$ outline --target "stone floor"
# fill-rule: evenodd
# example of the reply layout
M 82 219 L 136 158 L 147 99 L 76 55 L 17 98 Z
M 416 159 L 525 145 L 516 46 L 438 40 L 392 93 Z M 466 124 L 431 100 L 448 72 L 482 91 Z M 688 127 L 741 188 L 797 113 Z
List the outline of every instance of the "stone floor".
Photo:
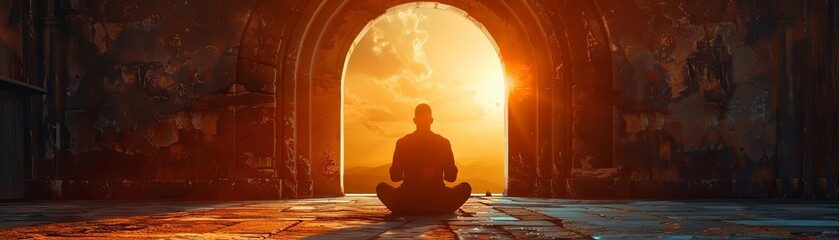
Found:
M 271 201 L 209 202 L 163 201 L 82 201 L 17 203 L 13 202 L 0 202 L 0 239 L 35 238 L 43 239 L 86 238 L 113 239 L 298 239 L 371 239 L 429 238 L 498 239 L 516 238 L 627 239 L 665 238 L 678 239 L 727 239 L 808 238 L 839 239 L 839 201 L 728 200 L 686 201 L 641 201 L 635 200 L 597 201 L 500 197 L 473 197 L 455 214 L 439 216 L 392 216 L 375 197 L 344 197 L 336 198 Z

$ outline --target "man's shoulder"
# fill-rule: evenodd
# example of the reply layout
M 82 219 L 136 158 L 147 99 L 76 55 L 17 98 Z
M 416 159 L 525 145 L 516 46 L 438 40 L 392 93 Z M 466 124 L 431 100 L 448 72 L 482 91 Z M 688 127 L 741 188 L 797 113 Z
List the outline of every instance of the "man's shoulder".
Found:
M 397 144 L 412 141 L 410 140 L 414 138 L 413 134 L 414 135 L 413 133 L 408 133 L 410 134 L 407 134 L 397 140 Z
M 434 134 L 437 139 L 443 142 L 444 142 L 448 143 L 449 141 L 448 139 L 439 134 L 436 133 Z
M 449 140 L 441 135 L 436 133 L 428 134 L 422 134 L 414 132 L 407 134 L 396 141 L 399 142 L 413 141 L 419 138 L 427 139 L 430 137 L 435 140 L 436 140 L 444 142 L 449 142 Z
M 406 134 L 402 137 L 397 140 L 399 141 L 404 141 L 413 137 L 414 133 L 410 133 Z

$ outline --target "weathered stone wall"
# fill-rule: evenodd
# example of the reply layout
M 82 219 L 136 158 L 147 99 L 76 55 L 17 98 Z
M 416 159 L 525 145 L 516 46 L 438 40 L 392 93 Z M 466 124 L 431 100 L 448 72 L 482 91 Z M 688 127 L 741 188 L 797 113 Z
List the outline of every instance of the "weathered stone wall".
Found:
M 22 64 L 23 34 L 23 18 L 20 1 L 4 1 L 0 3 L 0 75 L 8 78 L 17 79 L 22 75 L 21 72 L 23 68 Z
M 524 196 L 592 198 L 755 197 L 834 197 L 839 164 L 834 158 L 837 132 L 834 126 L 837 98 L 837 6 L 836 2 L 736 0 L 686 1 L 621 0 L 561 1 L 509 1 L 509 5 L 486 5 L 490 10 L 505 7 L 534 14 L 539 24 L 528 25 L 528 39 L 540 34 L 547 39 L 536 55 L 505 58 L 505 67 L 530 80 L 518 84 L 510 106 L 516 106 L 518 132 L 511 139 L 510 195 Z M 340 52 L 352 37 L 342 36 L 359 30 L 364 24 L 342 28 L 340 33 L 311 32 L 309 26 L 327 25 L 314 12 L 329 15 L 339 4 L 316 6 L 320 1 L 217 0 L 205 1 L 157 1 L 114 0 L 108 1 L 81 1 L 65 10 L 52 5 L 35 8 L 55 8 L 59 17 L 60 38 L 45 43 L 57 46 L 61 65 L 47 65 L 58 74 L 56 102 L 57 114 L 60 141 L 41 140 L 58 151 L 57 162 L 37 162 L 32 191 L 48 197 L 83 198 L 158 197 L 222 198 L 244 192 L 259 198 L 327 196 L 339 194 L 338 158 L 332 150 L 338 143 L 324 139 L 333 129 L 317 127 L 336 116 L 318 105 L 331 98 L 310 97 L 310 92 L 334 91 L 333 85 L 305 81 L 338 77 L 334 73 L 306 72 L 334 62 L 310 62 L 314 59 L 341 59 Z M 14 2 L 0 2 L 0 49 L 16 49 L 14 39 Z M 360 10 L 354 15 L 336 17 L 345 23 L 377 17 Z M 319 34 L 338 36 L 316 43 L 303 41 Z M 475 4 L 458 0 L 444 2 L 467 9 Z M 548 68 L 527 65 L 548 64 Z
M 272 132 L 274 113 L 273 83 L 263 84 L 236 78 L 236 71 L 251 71 L 247 66 L 239 66 L 239 46 L 256 1 L 81 1 L 81 5 L 64 17 L 64 43 L 66 48 L 63 90 L 66 95 L 62 101 L 64 132 L 61 163 L 58 179 L 79 180 L 97 180 L 85 187 L 96 188 L 131 188 L 152 189 L 145 182 L 165 182 L 156 185 L 172 185 L 164 188 L 196 188 L 200 181 L 217 180 L 204 188 L 223 188 L 238 179 L 271 179 L 262 191 L 274 191 L 273 197 L 279 197 L 277 175 L 274 166 L 274 141 Z M 108 184 L 99 180 L 128 180 L 125 184 Z M 69 187 L 85 185 L 71 182 Z
M 272 111 L 277 113 L 275 118 L 262 124 L 244 123 L 242 125 L 251 125 L 251 134 L 261 141 L 269 141 L 273 143 L 271 151 L 258 151 L 264 155 L 271 154 L 274 158 L 278 176 L 283 179 L 282 191 L 285 198 L 308 197 L 313 196 L 313 166 L 311 157 L 308 153 L 308 136 L 299 132 L 307 132 L 309 128 L 306 112 L 298 114 L 297 108 L 302 111 L 308 107 L 301 100 L 308 100 L 308 88 L 298 87 L 294 80 L 284 81 L 282 79 L 296 79 L 292 66 L 285 67 L 285 62 L 295 62 L 298 56 L 291 50 L 301 45 L 300 41 L 292 41 L 293 36 L 301 35 L 305 28 L 301 18 L 302 12 L 307 3 L 303 1 L 262 1 L 256 5 L 245 28 L 240 46 L 239 62 L 237 79 L 254 92 L 253 96 L 278 103 L 271 106 L 257 107 L 264 112 Z M 252 145 L 242 144 L 245 148 L 257 146 L 267 147 L 267 145 Z M 251 111 L 258 110 L 254 107 Z
M 600 1 L 603 15 L 609 27 L 614 47 L 614 89 L 618 92 L 615 104 L 615 165 L 622 178 L 632 179 L 631 195 L 649 197 L 689 197 L 696 196 L 741 197 L 799 196 L 816 197 L 834 196 L 833 183 L 827 184 L 832 175 L 825 172 L 818 176 L 801 171 L 811 168 L 830 169 L 822 160 L 816 165 L 806 166 L 804 153 L 792 145 L 807 147 L 815 142 L 802 139 L 786 141 L 802 132 L 812 132 L 814 126 L 806 127 L 792 122 L 806 114 L 802 109 L 818 103 L 801 99 L 792 107 L 782 106 L 795 100 L 787 98 L 796 88 L 784 88 L 784 84 L 829 81 L 826 75 L 807 76 L 805 72 L 825 72 L 824 68 L 809 65 L 791 72 L 777 71 L 788 66 L 801 66 L 809 61 L 824 66 L 829 64 L 828 58 L 809 59 L 812 52 L 825 50 L 809 46 L 827 40 L 825 36 L 813 34 L 831 27 L 821 19 L 827 16 L 827 11 L 819 12 L 815 9 L 828 9 L 827 3 L 812 0 L 808 7 L 801 1 L 780 1 L 780 5 L 764 1 L 734 0 L 694 1 Z M 812 89 L 799 89 L 797 98 L 815 95 Z M 787 51 L 792 44 L 803 45 L 799 50 Z M 790 28 L 788 37 L 783 36 L 785 28 Z
M 66 136 L 61 143 L 66 151 L 62 173 L 68 179 L 211 179 L 234 176 L 225 169 L 259 160 L 236 157 L 236 119 L 242 116 L 258 119 L 242 109 L 236 101 L 247 93 L 244 86 L 235 82 L 236 60 L 244 24 L 248 18 L 255 1 L 203 1 L 199 2 L 141 1 L 86 1 L 80 8 L 66 16 L 66 71 L 63 89 L 66 94 L 63 107 Z
M 602 1 L 604 17 L 609 25 L 614 46 L 615 74 L 614 88 L 619 93 L 615 103 L 615 164 L 622 177 L 629 178 L 638 183 L 632 186 L 637 194 L 665 196 L 665 194 L 644 191 L 658 185 L 673 184 L 682 188 L 685 181 L 700 185 L 686 194 L 703 194 L 705 190 L 729 192 L 733 191 L 744 196 L 768 196 L 768 190 L 774 177 L 777 145 L 777 120 L 773 96 L 778 94 L 770 77 L 771 59 L 778 56 L 772 49 L 772 35 L 773 31 L 771 5 L 764 1 L 639 1 Z

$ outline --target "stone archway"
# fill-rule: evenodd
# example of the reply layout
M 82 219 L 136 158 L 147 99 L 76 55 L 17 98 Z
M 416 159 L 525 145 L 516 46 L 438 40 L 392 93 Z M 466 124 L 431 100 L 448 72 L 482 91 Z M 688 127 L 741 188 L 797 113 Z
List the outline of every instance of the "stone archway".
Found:
M 514 196 L 568 197 L 568 180 L 575 161 L 599 168 L 611 168 L 612 103 L 609 99 L 612 79 L 611 46 L 608 35 L 595 1 L 568 1 L 547 6 L 521 1 L 496 0 L 477 2 L 461 0 L 442 0 L 437 2 L 461 9 L 483 24 L 495 40 L 503 58 L 505 71 L 512 82 L 508 105 L 508 178 L 507 195 Z M 273 89 L 276 116 L 274 158 L 283 183 L 283 197 L 333 196 L 342 195 L 340 183 L 340 129 L 341 75 L 348 50 L 355 38 L 366 24 L 392 7 L 412 2 L 407 0 L 372 0 L 368 1 L 328 0 L 309 3 L 264 0 L 257 3 L 246 27 L 238 57 L 237 79 L 247 78 Z M 582 127 L 581 122 L 598 127 Z

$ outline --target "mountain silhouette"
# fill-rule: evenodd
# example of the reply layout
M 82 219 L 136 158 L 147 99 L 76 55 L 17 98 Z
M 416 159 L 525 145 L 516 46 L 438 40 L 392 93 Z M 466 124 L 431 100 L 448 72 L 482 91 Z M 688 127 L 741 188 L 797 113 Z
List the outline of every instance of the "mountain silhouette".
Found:
M 455 164 L 459 169 L 457 181 L 454 184 L 462 182 L 468 182 L 472 185 L 473 193 L 478 193 L 482 194 L 488 191 L 494 194 L 500 194 L 503 192 L 504 180 L 504 167 L 502 163 L 490 164 L 487 159 L 499 159 L 504 157 L 499 156 L 495 157 L 478 157 L 457 159 Z M 377 166 L 358 166 L 349 168 L 344 170 L 344 191 L 347 193 L 375 193 L 376 185 L 380 182 L 385 182 L 395 186 L 400 184 L 390 181 L 389 174 L 390 163 Z

